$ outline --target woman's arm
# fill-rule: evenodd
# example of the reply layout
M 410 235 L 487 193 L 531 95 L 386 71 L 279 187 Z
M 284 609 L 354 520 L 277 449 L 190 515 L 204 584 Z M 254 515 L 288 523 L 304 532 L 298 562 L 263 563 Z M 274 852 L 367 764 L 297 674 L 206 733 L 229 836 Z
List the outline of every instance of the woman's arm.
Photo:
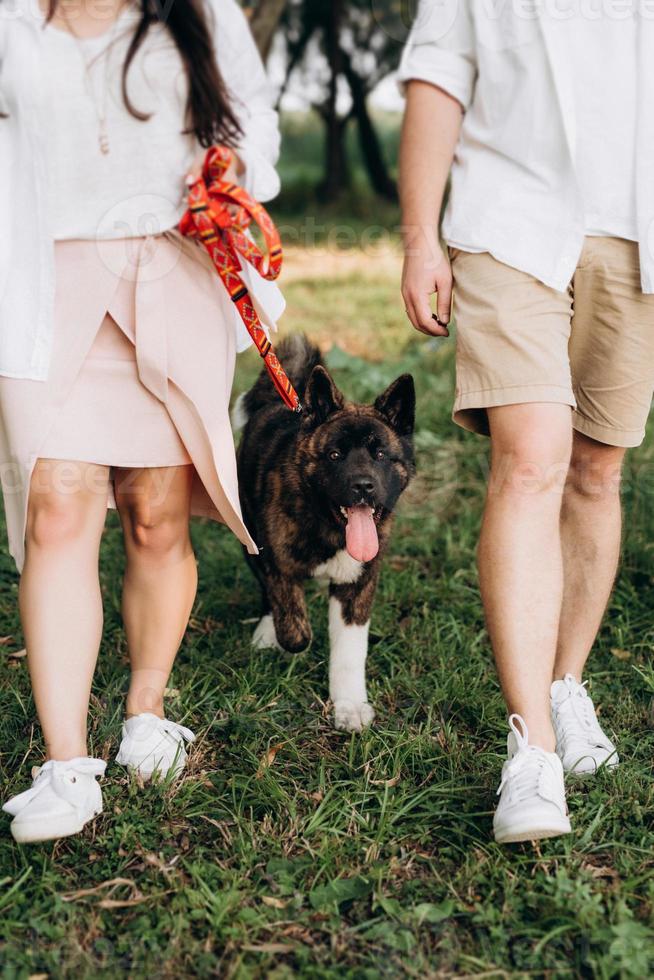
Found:
M 218 64 L 232 100 L 233 108 L 244 132 L 235 150 L 241 170 L 236 175 L 245 188 L 256 200 L 265 201 L 272 199 L 279 193 L 280 183 L 275 167 L 279 156 L 280 138 L 278 115 L 274 109 L 274 92 L 269 81 L 245 16 L 236 0 L 211 0 L 210 5 Z
M 440 246 L 438 224 L 444 192 L 459 135 L 462 117 L 462 106 L 454 97 L 432 84 L 415 80 L 407 84 L 406 92 L 407 100 L 400 151 L 400 192 L 405 256 L 402 283 L 402 293 L 409 318 L 415 328 L 427 334 L 446 335 L 450 316 L 452 281 L 449 263 Z M 428 296 L 437 290 L 437 315 L 442 324 L 434 320 Z

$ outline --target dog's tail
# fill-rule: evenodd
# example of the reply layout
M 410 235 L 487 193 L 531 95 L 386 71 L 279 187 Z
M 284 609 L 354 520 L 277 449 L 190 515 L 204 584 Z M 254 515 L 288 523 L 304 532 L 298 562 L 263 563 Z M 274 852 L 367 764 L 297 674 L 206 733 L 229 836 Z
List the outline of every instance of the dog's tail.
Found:
M 302 401 L 308 379 L 314 367 L 322 362 L 320 350 L 305 334 L 297 333 L 286 337 L 275 347 L 279 360 Z M 243 428 L 249 419 L 259 410 L 281 402 L 265 367 L 250 390 L 240 395 L 236 401 L 232 413 L 232 425 L 235 430 Z

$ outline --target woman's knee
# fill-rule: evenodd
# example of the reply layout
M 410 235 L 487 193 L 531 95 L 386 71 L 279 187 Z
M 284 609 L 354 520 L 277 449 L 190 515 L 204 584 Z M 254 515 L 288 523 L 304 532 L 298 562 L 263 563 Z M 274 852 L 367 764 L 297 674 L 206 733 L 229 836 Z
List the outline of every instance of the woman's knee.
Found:
M 83 492 L 66 494 L 54 492 L 31 493 L 28 509 L 26 533 L 27 545 L 41 549 L 55 549 L 68 546 L 88 536 L 93 525 L 91 518 L 92 512 L 97 509 L 96 501 L 90 501 Z
M 141 557 L 150 561 L 180 560 L 192 553 L 189 532 L 190 504 L 194 468 L 187 466 L 124 470 L 114 482 L 115 497 L 124 531 L 126 551 L 130 559 Z
M 80 540 L 99 541 L 106 514 L 109 472 L 109 468 L 97 464 L 38 458 L 31 477 L 26 524 L 26 544 L 41 548 L 53 548 L 64 547 Z
M 135 506 L 130 508 L 123 522 L 128 553 L 156 561 L 164 561 L 171 558 L 185 558 L 191 551 L 188 514 L 166 510 L 152 512 L 147 508 Z

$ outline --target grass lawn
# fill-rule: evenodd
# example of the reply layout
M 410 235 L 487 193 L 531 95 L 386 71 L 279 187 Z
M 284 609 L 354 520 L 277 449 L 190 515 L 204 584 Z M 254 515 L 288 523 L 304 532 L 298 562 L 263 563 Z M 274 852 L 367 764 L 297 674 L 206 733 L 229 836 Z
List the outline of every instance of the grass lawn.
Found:
M 141 788 L 112 762 L 104 781 L 105 813 L 79 838 L 25 848 L 13 844 L 4 815 L 0 847 L 0 959 L 3 977 L 338 977 L 648 977 L 654 972 L 654 864 L 651 700 L 654 693 L 652 602 L 653 480 L 651 443 L 631 456 L 625 480 L 626 534 L 624 559 L 613 602 L 589 668 L 592 692 L 624 760 L 618 771 L 568 787 L 574 834 L 551 842 L 500 847 L 491 841 L 491 818 L 505 738 L 505 717 L 478 600 L 474 556 L 487 465 L 486 444 L 451 426 L 452 343 L 428 342 L 408 332 L 397 292 L 398 258 L 345 253 L 337 263 L 328 249 L 290 253 L 285 286 L 290 306 L 283 329 L 306 329 L 331 350 L 328 359 L 341 386 L 354 398 L 371 398 L 404 369 L 414 372 L 419 394 L 419 475 L 403 502 L 374 613 L 369 676 L 377 717 L 374 727 L 359 737 L 333 731 L 326 702 L 326 599 L 317 586 L 309 590 L 316 638 L 309 653 L 293 658 L 248 648 L 257 609 L 257 591 L 232 536 L 216 525 L 194 524 L 201 585 L 193 618 L 171 680 L 167 712 L 199 733 L 189 768 L 178 783 Z M 42 759 L 25 661 L 13 655 L 23 647 L 16 606 L 17 577 L 8 556 L 0 557 L 0 772 L 3 798 L 26 787 L 29 767 Z M 118 744 L 127 660 L 119 613 L 121 542 L 116 520 L 110 516 L 101 555 L 106 624 L 91 709 L 91 752 L 112 761 Z M 256 356 L 243 356 L 236 389 L 247 384 L 257 369 Z

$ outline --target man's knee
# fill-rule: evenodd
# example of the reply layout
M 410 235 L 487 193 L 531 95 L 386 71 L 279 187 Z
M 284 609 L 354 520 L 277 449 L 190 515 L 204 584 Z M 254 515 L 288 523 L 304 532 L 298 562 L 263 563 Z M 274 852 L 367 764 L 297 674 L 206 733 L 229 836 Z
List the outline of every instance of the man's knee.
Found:
M 579 433 L 575 433 L 573 448 L 565 491 L 587 499 L 602 500 L 619 495 L 623 462 L 626 450 L 622 448 L 603 444 L 584 436 Z
M 525 494 L 563 490 L 570 462 L 572 446 L 572 433 L 570 412 L 567 406 L 537 404 L 508 406 L 489 411 L 492 445 L 492 462 L 491 485 L 495 490 Z

